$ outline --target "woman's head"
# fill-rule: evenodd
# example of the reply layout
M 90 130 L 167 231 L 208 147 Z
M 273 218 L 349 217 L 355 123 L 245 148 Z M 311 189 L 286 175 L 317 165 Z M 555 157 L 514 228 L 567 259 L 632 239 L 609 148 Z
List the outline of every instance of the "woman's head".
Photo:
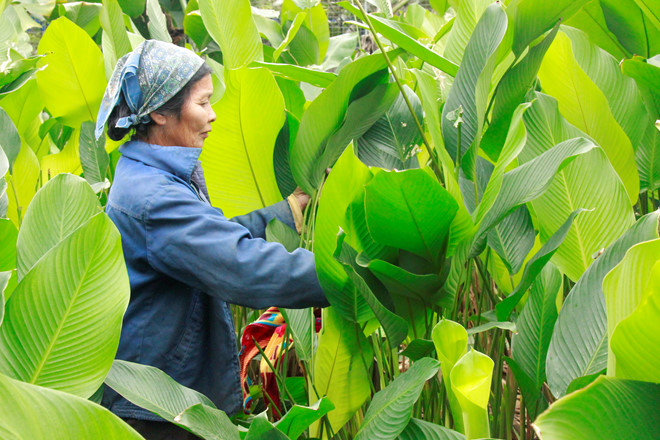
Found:
M 135 129 L 135 137 L 149 142 L 153 139 L 171 143 L 165 134 L 170 133 L 174 139 L 187 128 L 192 130 L 197 128 L 182 124 L 196 114 L 199 120 L 199 111 L 191 113 L 187 110 L 198 110 L 190 105 L 211 97 L 199 98 L 212 93 L 212 85 L 209 68 L 202 59 L 191 51 L 172 44 L 154 40 L 147 40 L 139 45 L 135 50 L 120 59 L 110 79 L 100 108 L 96 126 L 96 138 L 100 137 L 107 120 L 108 134 L 111 139 L 119 140 Z M 208 104 L 206 108 L 205 129 L 209 130 L 208 123 L 216 118 Z M 176 126 L 177 130 L 170 130 Z
M 123 139 L 129 133 L 134 130 L 133 138 L 146 141 L 155 134 L 161 132 L 160 127 L 166 124 L 168 128 L 188 119 L 184 117 L 182 121 L 182 112 L 187 101 L 193 104 L 199 103 L 207 104 L 213 91 L 210 68 L 205 62 L 190 79 L 173 97 L 149 114 L 150 121 L 127 127 L 117 127 L 117 121 L 130 116 L 132 112 L 125 100 L 120 101 L 113 109 L 108 119 L 107 133 L 109 138 L 116 141 Z M 215 121 L 215 113 L 211 118 Z M 159 125 L 156 121 L 165 123 Z M 176 134 L 176 130 L 171 133 Z M 186 112 L 185 116 L 189 116 Z

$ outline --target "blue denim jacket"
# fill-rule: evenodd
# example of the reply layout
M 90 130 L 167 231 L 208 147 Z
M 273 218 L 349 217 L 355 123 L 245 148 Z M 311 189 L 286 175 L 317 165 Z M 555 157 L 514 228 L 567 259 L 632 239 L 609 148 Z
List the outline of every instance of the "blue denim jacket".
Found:
M 316 277 L 313 254 L 300 248 L 289 254 L 281 244 L 267 242 L 263 239 L 267 222 L 275 217 L 293 227 L 292 213 L 286 201 L 231 220 L 224 217 L 222 211 L 209 205 L 203 177 L 191 182 L 191 176 L 201 171 L 198 160 L 201 149 L 181 147 L 165 147 L 133 141 L 123 144 L 106 210 L 120 232 L 131 286 L 131 298 L 123 323 L 117 358 L 158 367 L 178 382 L 205 394 L 221 409 L 230 414 L 237 413 L 242 403 L 235 332 L 229 303 L 258 308 L 273 306 L 296 308 L 328 305 Z M 106 386 L 103 404 L 119 416 L 148 420 L 163 420 L 149 412 L 133 405 Z

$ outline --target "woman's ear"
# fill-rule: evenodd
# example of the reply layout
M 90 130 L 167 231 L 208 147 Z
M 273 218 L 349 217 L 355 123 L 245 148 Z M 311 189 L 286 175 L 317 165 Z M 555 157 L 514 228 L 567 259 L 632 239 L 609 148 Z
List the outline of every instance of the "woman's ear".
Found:
M 156 124 L 160 126 L 165 125 L 166 121 L 167 121 L 167 117 L 164 115 L 154 111 L 149 114 L 151 118 Z

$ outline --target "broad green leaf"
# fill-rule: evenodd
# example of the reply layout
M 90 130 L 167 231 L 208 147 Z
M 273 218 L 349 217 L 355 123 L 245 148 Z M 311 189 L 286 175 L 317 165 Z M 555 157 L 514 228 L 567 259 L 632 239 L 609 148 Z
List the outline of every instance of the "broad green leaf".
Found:
M 25 84 L 31 80 L 38 69 L 36 66 L 39 60 L 40 56 L 31 56 L 33 57 L 21 58 L 17 60 L 11 61 L 11 59 L 6 61 L 10 65 L 6 65 L 4 71 L 0 73 L 0 97 L 4 96 L 5 97 L 13 93 L 22 88 Z
M 46 69 L 37 73 L 37 81 L 42 99 L 52 116 L 58 117 L 67 125 L 75 127 L 85 121 L 95 121 L 106 85 L 103 56 L 99 48 L 85 32 L 65 17 L 60 17 L 50 24 L 39 43 L 38 54 L 46 54 L 44 63 L 48 64 Z M 61 98 L 66 95 L 66 99 Z
M 533 247 L 535 242 L 536 235 L 528 209 L 523 205 L 510 214 L 488 232 L 488 245 L 500 256 L 510 275 L 517 274 L 522 267 L 527 256 Z
M 635 0 L 635 2 L 639 7 L 642 11 L 646 18 L 658 29 L 660 29 L 660 11 L 658 11 L 658 2 L 654 0 Z
M 17 129 L 10 117 L 4 109 L 0 107 L 0 147 L 3 151 L 8 161 L 10 174 L 12 171 L 12 167 L 18 155 L 21 148 L 21 139 Z
M 588 36 L 582 32 L 574 29 L 565 27 L 562 31 L 570 38 L 575 59 L 581 68 L 604 94 L 615 119 L 631 141 L 634 150 L 638 149 L 645 132 L 638 127 L 647 125 L 648 116 L 644 106 L 640 92 L 634 80 L 621 73 L 620 60 L 612 56 L 589 41 Z
M 118 0 L 119 4 L 122 10 L 131 17 L 137 17 L 145 12 L 145 6 L 146 0 Z
M 616 369 L 615 373 L 617 378 L 640 380 L 654 382 L 660 382 L 660 281 L 660 257 L 651 270 L 650 277 L 639 305 L 631 315 L 619 322 L 612 336 L 610 344 L 613 353 L 616 359 Z
M 243 440 L 285 440 L 290 438 L 280 431 L 269 421 L 265 411 L 264 411 L 252 420 L 249 428 Z
M 576 138 L 562 142 L 528 162 L 504 174 L 501 189 L 496 198 L 492 208 L 486 213 L 473 239 L 469 254 L 473 256 L 479 255 L 485 247 L 485 235 L 491 227 L 495 225 L 521 205 L 537 198 L 545 192 L 550 185 L 556 173 L 564 167 L 577 156 L 585 154 L 598 146 L 583 138 Z
M 398 172 L 383 172 L 374 177 L 366 186 L 365 204 L 369 229 L 375 241 L 385 245 L 404 249 L 427 259 L 438 265 L 449 235 L 449 228 L 457 210 L 457 203 L 441 185 L 423 169 Z
M 531 203 L 537 216 L 541 240 L 546 241 L 549 236 L 564 220 L 567 215 L 578 207 L 595 210 L 584 214 L 576 221 L 575 226 L 553 258 L 554 263 L 573 280 L 577 280 L 593 261 L 592 255 L 601 249 L 605 248 L 633 224 L 634 214 L 624 187 L 602 151 L 597 148 L 577 158 L 558 173 L 545 193 Z M 528 161 L 560 142 L 583 134 L 564 120 L 560 114 L 555 100 L 542 94 L 537 94 L 537 99 L 524 117 L 529 135 L 527 145 L 519 157 L 522 161 Z
M 295 37 L 297 33 L 307 16 L 307 12 L 299 12 L 295 17 L 283 41 L 278 45 L 273 54 L 273 60 L 277 61 L 282 52 L 284 51 Z
M 415 155 L 417 145 L 421 144 L 422 140 L 419 131 L 402 95 L 399 94 L 392 105 L 382 117 L 357 140 L 357 148 L 358 156 L 366 165 L 390 169 L 405 169 L 418 167 L 418 161 Z M 404 85 L 404 91 L 415 112 L 418 121 L 423 121 L 423 115 L 421 103 L 418 97 L 408 86 Z
M 518 55 L 522 54 L 526 47 L 545 32 L 552 28 L 559 20 L 566 21 L 579 10 L 589 0 L 558 0 L 550 2 L 533 0 L 514 0 L 509 7 L 509 13 L 512 14 L 514 23 L 514 34 L 513 49 L 514 53 Z
M 375 73 L 383 70 L 386 66 L 382 55 L 375 54 L 360 58 L 345 67 L 334 82 L 327 87 L 310 105 L 303 115 L 295 142 L 292 147 L 290 160 L 293 176 L 302 189 L 309 194 L 315 193 L 323 180 L 327 166 L 319 167 L 318 161 L 325 151 L 325 140 L 334 133 L 344 119 L 353 90 L 363 80 Z
M 227 83 L 225 93 L 219 102 L 213 106 L 218 119 L 212 125 L 213 129 L 200 156 L 207 179 L 208 190 L 213 204 L 221 207 L 228 218 L 273 204 L 281 199 L 273 169 L 272 158 L 276 137 L 284 121 L 284 101 L 272 74 L 265 69 L 242 68 L 233 72 Z
M 565 221 L 552 235 L 535 255 L 529 261 L 526 265 L 524 270 L 522 279 L 511 294 L 502 301 L 496 305 L 497 316 L 500 321 L 508 319 L 511 313 L 519 302 L 524 294 L 531 285 L 538 275 L 553 256 L 566 237 L 573 224 L 575 217 L 585 210 L 579 209 L 569 215 Z
M 99 17 L 102 5 L 98 4 L 81 2 L 76 2 L 58 5 L 59 16 L 65 16 L 77 25 L 82 28 L 93 38 L 100 28 L 100 22 Z
M 304 10 L 308 13 L 308 18 L 305 26 L 313 35 L 318 49 L 317 58 L 312 64 L 321 64 L 325 57 L 328 49 L 330 35 L 328 19 L 323 6 L 320 1 L 298 2 L 291 0 L 283 0 L 280 19 L 283 22 L 291 20 L 299 13 Z
M 660 65 L 658 65 L 657 55 L 653 60 L 644 60 L 640 57 L 636 56 L 629 60 L 624 60 L 621 64 L 621 68 L 624 74 L 633 78 L 636 82 L 641 91 L 651 118 L 652 122 L 660 117 L 660 86 L 658 83 L 660 80 Z
M 119 234 L 109 218 L 102 213 L 95 216 L 47 252 L 22 279 L 7 304 L 6 319 L 0 330 L 0 368 L 3 373 L 27 382 L 65 391 L 86 398 L 92 395 L 102 383 L 110 367 L 118 345 L 122 318 L 129 301 L 129 283 L 122 252 Z M 61 204 L 73 204 L 77 199 L 69 197 L 55 202 Z
M 174 422 L 188 428 L 192 432 L 201 437 L 207 440 L 237 440 L 240 438 L 238 429 L 231 421 L 224 412 L 220 410 L 201 403 L 197 403 L 189 407 L 174 418 Z
M 342 126 L 326 139 L 323 154 L 317 159 L 316 168 L 325 170 L 333 165 L 350 142 L 359 138 L 377 121 L 381 118 L 390 107 L 398 94 L 398 87 L 395 83 L 377 84 L 372 90 L 362 97 L 354 99 L 348 106 Z
M 600 372 L 607 366 L 607 322 L 605 301 L 602 288 L 603 277 L 619 263 L 628 249 L 637 243 L 658 238 L 658 224 L 660 212 L 656 211 L 643 217 L 603 252 L 585 272 L 575 285 L 564 302 L 554 329 L 548 352 L 546 364 L 546 372 L 549 386 L 554 396 L 558 398 L 564 395 L 570 383 L 580 377 Z
M 370 270 L 386 287 L 390 293 L 396 297 L 400 297 L 410 301 L 415 301 L 421 303 L 424 308 L 431 308 L 435 303 L 442 284 L 441 278 L 435 274 L 416 274 L 388 262 L 376 259 L 370 261 L 367 266 Z
M 390 0 L 366 0 L 366 2 L 371 4 L 375 6 L 379 9 L 379 11 L 383 13 L 389 18 L 391 18 L 393 14 L 392 7 Z
M 308 83 L 315 86 L 324 88 L 331 84 L 335 80 L 337 76 L 330 72 L 324 72 L 300 66 L 285 64 L 271 63 L 256 61 L 251 64 L 251 66 L 266 67 L 276 75 L 296 81 L 300 81 Z
M 659 259 L 660 253 L 660 238 L 632 246 L 627 252 L 623 260 L 606 275 L 603 281 L 603 285 L 607 314 L 607 331 L 609 343 L 607 368 L 609 376 L 617 375 L 617 361 L 612 349 L 612 336 L 621 322 L 627 318 L 637 309 L 644 297 L 644 292 L 649 281 L 649 276 L 653 267 Z M 656 376 L 651 380 L 658 380 Z
M 277 47 L 283 40 L 283 34 L 282 29 L 278 20 L 277 11 L 265 10 L 252 7 L 252 12 L 254 21 L 261 36 L 269 41 L 272 47 Z M 275 13 L 274 17 L 270 14 L 274 12 Z
M 451 386 L 451 372 L 455 365 L 467 352 L 467 348 L 468 335 L 466 329 L 461 325 L 453 321 L 442 318 L 434 327 L 432 331 L 432 338 L 441 367 L 443 382 L 448 394 L 448 398 L 456 429 L 460 431 L 464 430 L 462 411 L 458 401 Z
M 627 51 L 626 57 L 629 58 L 631 54 L 636 54 L 647 58 L 652 56 L 660 51 L 660 30 L 654 26 L 640 9 L 634 0 L 600 0 L 607 27 L 616 37 L 621 44 Z
M 79 139 L 79 153 L 81 166 L 86 180 L 91 185 L 105 181 L 107 171 L 109 163 L 109 157 L 105 149 L 105 137 L 102 136 L 99 140 L 95 140 L 94 131 L 95 127 L 93 122 L 86 122 L 82 124 Z
M 367 305 L 361 297 L 348 277 L 340 263 L 333 258 L 334 251 L 336 247 L 337 234 L 341 228 L 350 232 L 346 212 L 350 204 L 358 197 L 363 197 L 364 186 L 372 177 L 372 172 L 356 158 L 351 148 L 347 148 L 333 168 L 324 185 L 320 200 L 315 227 L 314 253 L 317 272 L 320 283 L 330 303 L 339 311 L 335 312 L 344 316 L 364 317 L 370 313 Z
M 414 339 L 407 344 L 404 350 L 400 351 L 399 355 L 408 357 L 411 361 L 416 361 L 424 357 L 429 357 L 433 355 L 435 348 L 432 340 L 425 339 Z
M 102 9 L 99 17 L 101 25 L 103 29 L 102 38 L 102 46 L 104 59 L 105 75 L 109 79 L 115 68 L 117 61 L 124 55 L 131 51 L 131 43 L 128 36 L 124 20 L 124 14 L 118 0 L 104 0 Z M 144 11 L 145 0 L 142 0 L 142 10 L 140 14 Z
M 359 440 L 379 438 L 396 438 L 406 427 L 412 416 L 412 407 L 419 397 L 425 383 L 437 373 L 439 366 L 439 362 L 431 358 L 425 358 L 416 362 L 405 372 L 392 381 L 387 387 L 375 394 L 357 434 L 355 438 Z
M 300 241 L 300 237 L 296 231 L 281 221 L 274 217 L 268 224 L 266 228 L 266 238 L 268 241 L 280 243 L 285 247 L 288 252 L 292 252 L 299 247 Z
M 651 383 L 623 380 L 607 377 L 599 377 L 592 385 L 557 401 L 533 423 L 534 429 L 541 440 L 584 439 L 627 439 L 632 435 L 639 439 L 653 439 L 660 429 L 660 420 L 656 411 L 660 404 L 660 385 Z
M 235 69 L 249 65 L 252 61 L 263 61 L 263 53 L 261 40 L 251 13 L 249 0 L 199 0 L 199 7 L 203 21 L 210 35 L 221 48 L 223 55 L 223 62 L 226 68 Z
M 7 197 L 8 201 L 7 212 L 7 217 L 11 219 L 18 228 L 29 204 L 36 192 L 37 183 L 39 178 L 39 162 L 31 148 L 22 148 L 19 153 L 14 164 L 12 175 L 7 175 Z
M 17 266 L 19 279 L 23 278 L 30 270 L 46 253 L 88 221 L 93 216 L 101 211 L 100 205 L 89 184 L 79 177 L 68 174 L 62 174 L 51 180 L 37 193 L 25 214 L 17 242 Z
M 399 436 L 398 439 L 403 440 L 464 440 L 465 438 L 462 434 L 444 427 L 445 426 L 438 425 L 421 420 L 412 418 L 404 430 Z
M 343 426 L 363 404 L 370 395 L 370 386 L 371 374 L 364 368 L 372 359 L 373 354 L 371 346 L 358 328 L 352 323 L 341 318 L 331 306 L 323 310 L 323 328 L 321 332 L 314 362 L 314 384 L 319 396 L 310 386 L 310 400 L 314 401 L 326 396 L 334 403 L 335 409 L 327 415 L 334 432 L 338 432 Z M 317 430 L 310 428 L 310 436 L 319 436 Z
M 490 430 L 488 418 L 488 404 L 494 364 L 492 360 L 486 355 L 472 349 L 459 360 L 451 371 L 451 388 L 457 399 L 462 409 L 466 438 L 470 440 L 490 437 Z
M 186 13 L 183 20 L 183 28 L 186 35 L 189 36 L 194 43 L 196 47 L 206 47 L 212 40 L 205 26 L 196 0 L 193 0 L 188 2 L 186 9 Z M 279 26 L 271 20 L 263 19 L 272 22 L 278 30 Z M 256 22 L 259 27 L 259 23 L 256 19 L 260 17 L 254 16 Z
M 273 166 L 276 179 L 279 190 L 282 197 L 287 197 L 294 192 L 297 186 L 291 173 L 289 161 L 289 150 L 297 132 L 299 122 L 291 113 L 287 111 L 286 119 L 284 124 L 277 137 L 273 153 Z M 287 96 L 287 91 L 293 89 L 300 91 L 296 84 L 288 80 L 281 79 L 277 82 L 280 86 L 280 90 L 284 89 L 285 107 L 292 104 L 287 103 L 287 99 L 291 100 L 291 96 Z M 288 84 L 285 88 L 281 86 L 282 81 Z M 302 100 L 304 103 L 304 96 Z
M 328 51 L 322 66 L 323 71 L 333 71 L 339 67 L 342 62 L 346 59 L 350 60 L 358 45 L 358 32 L 350 32 L 330 37 Z
M 541 273 L 532 285 L 529 297 L 516 323 L 517 331 L 512 338 L 512 357 L 521 371 L 528 379 L 532 386 L 531 390 L 522 386 L 525 381 L 518 379 L 523 393 L 527 410 L 531 412 L 530 418 L 534 419 L 538 413 L 539 407 L 542 401 L 541 389 L 546 379 L 546 356 L 552 333 L 558 314 L 556 303 L 556 299 L 562 285 L 562 275 L 554 265 L 550 264 L 545 266 Z
M 104 382 L 129 401 L 156 414 L 168 421 L 184 427 L 192 432 L 205 438 L 238 439 L 238 430 L 231 422 L 226 414 L 217 408 L 207 397 L 196 391 L 179 384 L 164 372 L 154 367 L 121 360 L 115 360 Z M 219 437 L 208 437 L 203 434 L 214 433 Z
M 152 39 L 154 39 L 171 43 L 172 41 L 171 37 L 167 28 L 167 24 L 165 15 L 162 10 L 158 0 L 147 0 L 146 5 L 146 13 L 149 20 L 148 25 L 149 33 Z
M 88 400 L 67 393 L 29 384 L 0 375 L 0 410 L 4 415 L 0 423 L 0 437 L 15 439 L 28 439 L 51 438 L 55 435 L 60 438 L 101 438 L 110 440 L 143 439 L 135 430 L 108 410 Z
M 334 407 L 333 403 L 328 398 L 322 398 L 312 405 L 307 407 L 295 405 L 286 413 L 282 419 L 275 424 L 276 427 L 290 438 L 295 439 L 299 438 L 309 425 L 316 421 L 333 409 Z
M 453 77 L 458 73 L 458 65 L 435 52 L 419 42 L 405 32 L 397 22 L 376 16 L 372 14 L 367 14 L 375 30 L 393 43 L 427 63 L 435 67 Z M 344 1 L 339 4 L 364 21 L 365 19 L 361 11 L 349 3 Z
M 607 3 L 599 1 L 597 2 L 588 2 L 574 15 L 568 20 L 562 23 L 567 26 L 573 27 L 581 30 L 588 34 L 590 40 L 619 60 L 631 57 L 630 53 L 619 41 L 617 37 L 608 27 L 601 3 Z M 633 2 L 635 0 L 624 0 L 619 3 Z
M 4 218 L 0 218 L 0 272 L 4 272 L 12 270 L 16 268 L 16 247 L 18 231 L 15 225 L 8 219 Z
M 477 24 L 465 50 L 464 57 L 442 112 L 442 130 L 445 147 L 455 162 L 460 163 L 468 178 L 474 178 L 474 169 L 476 165 L 476 153 L 481 137 L 487 104 L 489 87 L 496 61 L 496 53 L 499 45 L 503 38 L 507 28 L 507 18 L 501 4 L 497 3 L 488 7 Z M 458 143 L 458 129 L 454 122 L 448 118 L 455 111 L 462 112 L 460 147 Z M 470 155 L 466 154 L 470 150 Z
M 559 33 L 544 58 L 538 74 L 545 92 L 556 98 L 559 104 L 559 110 L 569 123 L 574 125 L 596 141 L 603 149 L 624 185 L 632 204 L 637 200 L 639 189 L 639 179 L 634 158 L 634 152 L 630 141 L 615 119 L 609 107 L 606 97 L 575 61 L 571 41 L 564 33 Z
M 357 256 L 357 252 L 344 242 L 345 234 L 341 231 L 337 239 L 337 248 L 334 255 L 337 260 L 341 263 L 346 273 L 358 292 L 364 299 L 382 326 L 392 346 L 396 347 L 404 340 L 408 332 L 408 324 L 404 319 L 387 309 L 374 294 L 368 284 L 360 273 L 356 269 L 357 264 L 355 260 Z
M 24 144 L 27 143 L 37 153 L 38 147 L 44 142 L 39 135 L 39 127 L 41 123 L 39 116 L 43 109 L 44 105 L 39 93 L 36 80 L 30 80 L 20 89 L 6 96 L 2 100 L 2 109 L 5 110 L 13 122 Z M 3 129 L 3 136 L 6 137 L 11 133 L 11 127 L 6 125 Z M 0 145 L 7 153 L 7 149 L 4 142 L 0 140 Z
M 491 120 L 479 147 L 493 160 L 498 160 L 502 148 L 511 135 L 511 126 L 513 122 L 514 113 L 524 99 L 535 80 L 543 58 L 554 39 L 559 28 L 559 23 L 544 38 L 540 43 L 532 47 L 524 58 L 504 74 L 498 86 L 495 98 Z
M 456 18 L 454 23 L 449 32 L 444 52 L 444 56 L 453 63 L 460 64 L 463 58 L 465 50 L 478 22 L 489 5 L 493 4 L 492 0 L 467 0 L 458 2 L 458 6 L 454 5 L 456 12 Z

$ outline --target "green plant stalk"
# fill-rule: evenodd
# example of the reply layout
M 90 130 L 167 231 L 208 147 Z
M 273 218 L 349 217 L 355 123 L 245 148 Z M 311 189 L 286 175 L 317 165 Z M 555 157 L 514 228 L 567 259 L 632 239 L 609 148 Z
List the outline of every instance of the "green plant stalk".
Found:
M 273 372 L 280 387 L 286 393 L 288 398 L 291 402 L 295 402 L 294 398 L 290 393 L 286 386 L 285 380 L 282 377 L 274 367 L 263 350 L 261 348 L 253 336 L 253 341 L 255 345 L 262 357 L 266 362 L 269 367 Z M 283 400 L 281 401 L 285 414 L 286 412 L 286 407 Z M 267 392 L 263 394 L 267 397 Z
M 426 148 L 433 165 L 434 170 L 438 176 L 442 175 L 441 169 L 428 140 L 419 120 L 406 94 L 400 79 L 396 72 L 394 67 L 385 50 L 369 17 L 363 6 L 359 0 L 354 1 L 362 13 L 365 21 L 366 22 L 373 37 L 387 63 L 389 69 L 394 78 L 397 85 L 412 116 L 416 126 L 422 138 L 425 148 Z

